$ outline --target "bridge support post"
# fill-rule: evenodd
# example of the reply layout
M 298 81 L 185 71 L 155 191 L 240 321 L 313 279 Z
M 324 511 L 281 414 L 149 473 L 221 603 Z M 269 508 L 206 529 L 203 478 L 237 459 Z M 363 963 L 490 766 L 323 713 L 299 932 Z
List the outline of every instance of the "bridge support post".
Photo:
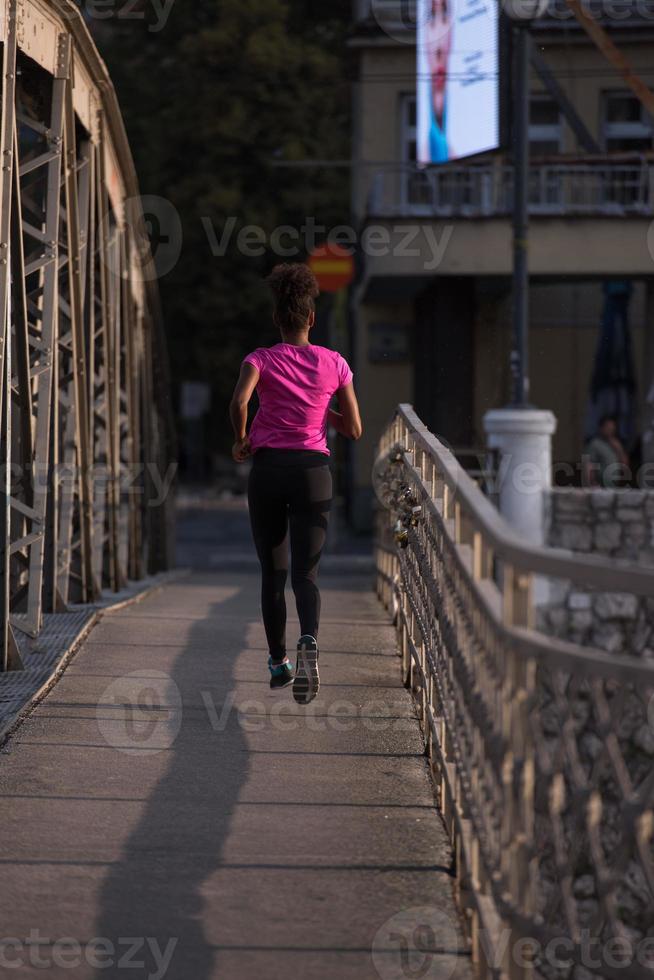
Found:
M 499 463 L 496 474 L 496 487 L 498 492 L 500 512 L 525 540 L 533 544 L 542 544 L 544 539 L 544 493 L 551 487 L 552 455 L 551 441 L 556 428 L 556 418 L 550 411 L 506 408 L 488 412 L 483 419 L 489 449 L 499 454 Z

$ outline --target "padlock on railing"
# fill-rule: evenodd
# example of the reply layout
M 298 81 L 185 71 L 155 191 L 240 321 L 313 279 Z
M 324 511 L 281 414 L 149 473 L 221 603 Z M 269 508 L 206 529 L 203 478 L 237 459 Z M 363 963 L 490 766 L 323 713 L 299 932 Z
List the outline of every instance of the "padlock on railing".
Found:
M 408 530 L 402 522 L 401 520 L 398 520 L 395 526 L 394 531 L 395 541 L 401 548 L 406 549 L 409 542 L 409 535 Z
M 405 549 L 409 546 L 410 528 L 416 528 L 423 516 L 423 509 L 413 486 L 407 480 L 403 470 L 409 451 L 396 445 L 379 456 L 373 468 L 373 483 L 377 497 L 384 508 L 390 512 L 394 519 L 394 536 L 396 543 L 400 548 Z

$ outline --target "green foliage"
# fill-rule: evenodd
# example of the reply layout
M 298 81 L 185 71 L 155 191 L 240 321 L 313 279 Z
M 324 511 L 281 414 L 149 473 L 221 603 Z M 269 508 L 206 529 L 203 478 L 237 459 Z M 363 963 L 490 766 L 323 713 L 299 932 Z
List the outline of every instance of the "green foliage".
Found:
M 122 106 L 143 193 L 170 199 L 181 216 L 184 237 L 181 257 L 174 270 L 162 279 L 161 287 L 174 379 L 209 380 L 214 392 L 216 448 L 229 441 L 224 412 L 243 355 L 255 346 L 276 342 L 263 277 L 278 258 L 267 247 L 263 257 L 243 256 L 236 245 L 239 230 L 249 225 L 261 226 L 268 237 L 280 224 L 301 228 L 309 215 L 327 228 L 349 220 L 349 172 L 345 169 L 298 169 L 275 166 L 283 162 L 310 159 L 343 159 L 349 157 L 349 93 L 345 44 L 351 6 L 348 0 L 218 0 L 176 0 L 164 29 L 151 31 L 156 18 L 148 0 L 142 0 L 143 21 L 116 18 L 97 24 L 96 39 L 107 61 Z M 237 219 L 229 247 L 223 257 L 212 255 L 207 226 L 219 239 L 229 218 Z

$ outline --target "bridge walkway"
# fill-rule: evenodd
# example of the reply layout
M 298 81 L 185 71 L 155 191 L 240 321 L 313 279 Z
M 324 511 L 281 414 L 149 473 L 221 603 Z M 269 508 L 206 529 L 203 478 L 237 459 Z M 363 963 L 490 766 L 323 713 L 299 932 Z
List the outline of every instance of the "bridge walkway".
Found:
M 472 969 L 453 900 L 452 854 L 434 799 L 412 700 L 401 684 L 394 631 L 372 591 L 370 572 L 343 556 L 327 558 L 323 577 L 322 690 L 310 709 L 297 707 L 288 691 L 270 694 L 263 629 L 258 622 L 258 572 L 245 553 L 234 551 L 221 568 L 200 567 L 137 604 L 109 615 L 94 629 L 59 682 L 4 747 L 0 756 L 0 821 L 4 840 L 0 913 L 4 935 L 20 941 L 5 950 L 7 959 L 21 962 L 17 977 L 42 975 L 33 954 L 50 963 L 52 977 L 165 976 L 171 980 L 230 978 L 339 980 L 416 975 L 468 980 Z

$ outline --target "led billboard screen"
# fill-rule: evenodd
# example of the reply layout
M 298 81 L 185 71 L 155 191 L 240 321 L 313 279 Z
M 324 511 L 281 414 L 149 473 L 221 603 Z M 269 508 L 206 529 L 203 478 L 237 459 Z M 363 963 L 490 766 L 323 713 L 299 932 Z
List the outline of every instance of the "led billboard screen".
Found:
M 417 60 L 418 126 L 418 162 L 424 165 L 441 163 L 498 148 L 499 144 L 499 15 L 496 0 L 417 0 L 418 42 Z

